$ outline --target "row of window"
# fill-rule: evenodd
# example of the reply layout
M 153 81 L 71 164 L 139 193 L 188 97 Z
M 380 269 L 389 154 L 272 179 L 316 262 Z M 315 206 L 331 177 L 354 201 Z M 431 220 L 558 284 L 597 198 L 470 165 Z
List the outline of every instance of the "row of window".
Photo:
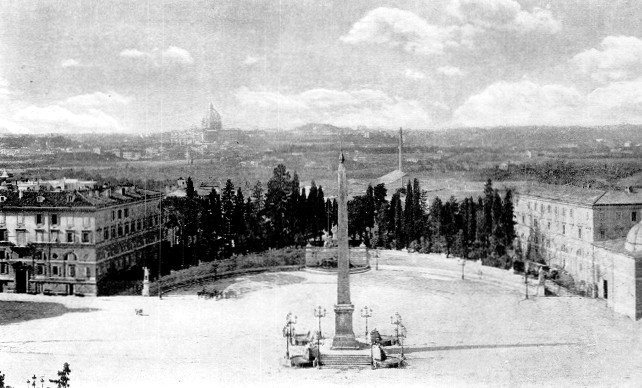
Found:
M 159 220 L 157 215 L 149 218 L 145 221 L 141 219 L 131 221 L 112 226 L 109 228 L 106 227 L 102 232 L 104 240 L 107 240 L 128 235 L 142 230 L 150 224 L 156 226 L 158 225 Z M 100 233 L 100 230 L 97 232 Z
M 79 233 L 75 231 L 67 231 L 63 234 L 61 231 L 53 230 L 49 232 L 42 230 L 36 230 L 35 232 L 35 242 L 42 243 L 50 242 L 83 243 L 92 243 L 92 231 L 83 231 Z M 29 242 L 33 242 L 33 240 L 28 239 L 28 231 L 24 230 L 16 230 L 16 240 L 18 246 L 24 246 Z M 0 229 L 0 241 L 9 241 L 9 234 L 7 229 Z
M 43 276 L 71 277 L 74 278 L 78 277 L 82 277 L 82 274 L 77 269 L 76 265 L 67 265 L 66 270 L 66 274 L 64 271 L 65 267 L 61 265 L 51 265 L 50 275 L 47 272 L 47 266 L 43 264 L 38 264 L 36 267 L 36 275 Z M 0 263 L 0 274 L 9 274 L 9 269 L 10 267 L 9 263 L 4 263 Z M 84 267 L 84 278 L 91 278 L 91 272 L 92 272 L 90 267 Z
M 567 208 L 563 207 L 558 210 L 558 206 L 551 206 L 550 204 L 546 205 L 542 203 L 527 201 L 527 207 L 530 211 L 531 207 L 534 211 L 538 211 L 542 214 L 546 213 L 550 214 L 553 213 L 556 215 L 561 214 L 562 217 L 566 217 L 567 213 Z M 568 213 L 570 218 L 574 218 L 574 208 L 569 208 Z M 589 219 L 589 212 L 586 212 L 586 219 Z

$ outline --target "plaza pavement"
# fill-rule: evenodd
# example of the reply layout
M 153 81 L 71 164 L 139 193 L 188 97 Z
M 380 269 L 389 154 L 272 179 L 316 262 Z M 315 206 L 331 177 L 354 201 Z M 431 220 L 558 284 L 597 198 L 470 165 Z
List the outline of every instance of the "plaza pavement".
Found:
M 642 384 L 641 324 L 614 313 L 600 300 L 576 297 L 541 297 L 524 300 L 520 277 L 509 272 L 468 264 L 465 281 L 460 279 L 461 269 L 456 259 L 447 259 L 440 255 L 422 255 L 386 251 L 379 258 L 379 270 L 351 276 L 355 333 L 363 337 L 366 328 L 358 311 L 366 305 L 375 311 L 368 325 L 385 334 L 393 334 L 390 316 L 399 312 L 409 333 L 405 342 L 408 367 L 396 370 L 294 370 L 280 366 L 286 345 L 281 333 L 288 311 L 298 316 L 297 331 L 316 329 L 313 308 L 320 305 L 329 313 L 321 322 L 324 334 L 331 337 L 334 328 L 332 307 L 336 299 L 336 276 L 295 272 L 243 276 L 229 286 L 242 292 L 238 299 L 204 300 L 181 291 L 163 298 L 123 297 L 82 298 L 0 294 L 0 300 L 17 300 L 57 302 L 80 312 L 0 326 L 0 368 L 10 386 L 18 387 L 34 374 L 51 378 L 67 361 L 71 366 L 71 387 L 210 387 L 259 386 L 292 387 L 337 386 L 477 386 L 500 387 L 531 386 L 638 386 Z M 144 316 L 135 315 L 135 309 L 143 309 Z

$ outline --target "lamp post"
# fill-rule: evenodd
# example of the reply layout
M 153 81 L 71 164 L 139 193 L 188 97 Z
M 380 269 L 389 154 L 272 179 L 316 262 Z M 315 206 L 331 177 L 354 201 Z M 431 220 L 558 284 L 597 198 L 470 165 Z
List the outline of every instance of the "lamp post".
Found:
M 320 304 L 318 307 L 314 309 L 314 316 L 319 319 L 318 320 L 318 326 L 319 328 L 317 338 L 317 364 L 318 368 L 321 368 L 320 355 L 320 339 L 322 334 L 321 333 L 321 318 L 325 317 L 326 315 L 326 309 L 321 307 Z
M 36 386 L 37 378 L 35 374 L 34 374 L 32 378 L 32 387 L 35 388 Z
M 297 323 L 297 317 L 295 316 L 293 317 L 291 312 L 286 315 L 286 324 L 283 329 L 283 335 L 286 339 L 286 359 L 289 359 L 289 346 L 291 341 L 292 331 L 293 330 L 292 325 Z
M 367 343 L 368 341 L 368 318 L 373 316 L 372 315 L 373 311 L 372 309 L 365 306 L 364 308 L 360 310 L 361 317 L 365 318 L 365 337 Z
M 44 381 L 44 376 L 41 376 L 40 383 L 41 381 L 41 388 L 44 388 L 44 383 L 45 379 Z
M 397 341 L 401 347 L 401 355 L 402 359 L 404 357 L 403 346 L 403 341 L 399 339 L 401 338 L 405 338 L 406 334 L 406 329 L 404 325 L 402 323 L 402 319 L 399 313 L 397 312 L 394 317 L 392 316 L 390 317 L 391 323 L 392 324 L 396 326 L 395 329 L 395 335 L 397 339 Z

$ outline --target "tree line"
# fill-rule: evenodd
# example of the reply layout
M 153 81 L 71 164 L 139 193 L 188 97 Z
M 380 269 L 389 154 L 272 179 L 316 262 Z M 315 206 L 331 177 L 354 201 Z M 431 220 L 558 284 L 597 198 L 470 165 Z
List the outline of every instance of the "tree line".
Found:
M 281 163 L 273 170 L 273 174 L 266 184 L 258 180 L 247 193 L 228 179 L 220 191 L 214 190 L 207 196 L 197 196 L 191 178 L 187 179 L 186 197 L 170 197 L 163 200 L 163 209 L 166 215 L 166 226 L 175 233 L 183 266 L 233 255 L 291 246 L 304 246 L 309 243 L 321 244 L 324 231 L 331 234 L 337 222 L 338 205 L 335 199 L 326 197 L 322 187 L 313 182 L 309 190 L 301 186 L 297 172 L 291 174 Z M 386 186 L 382 184 L 367 187 L 365 194 L 353 197 L 348 203 L 349 234 L 352 240 L 360 241 L 371 248 L 406 249 L 427 253 L 433 252 L 473 259 L 482 259 L 495 266 L 510 266 L 509 252 L 512 248 L 515 235 L 513 216 L 512 192 L 508 190 L 502 198 L 489 179 L 485 186 L 483 195 L 476 199 L 470 197 L 459 202 L 454 196 L 444 203 L 438 196 L 428 203 L 427 193 L 420 188 L 419 180 L 415 179 L 404 188 L 396 190 L 388 201 Z

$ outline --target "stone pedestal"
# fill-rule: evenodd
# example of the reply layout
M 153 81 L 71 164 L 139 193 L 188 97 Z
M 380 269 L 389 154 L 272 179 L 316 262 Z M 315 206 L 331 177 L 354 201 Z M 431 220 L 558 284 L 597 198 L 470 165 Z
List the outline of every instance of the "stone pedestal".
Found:
M 150 297 L 149 280 L 149 271 L 147 267 L 145 267 L 144 270 L 144 278 L 143 283 L 142 296 Z
M 354 309 L 354 305 L 350 304 L 339 304 L 334 307 L 335 315 L 335 335 L 333 339 L 332 350 L 351 349 L 358 349 L 359 347 L 353 329 L 352 317 Z

